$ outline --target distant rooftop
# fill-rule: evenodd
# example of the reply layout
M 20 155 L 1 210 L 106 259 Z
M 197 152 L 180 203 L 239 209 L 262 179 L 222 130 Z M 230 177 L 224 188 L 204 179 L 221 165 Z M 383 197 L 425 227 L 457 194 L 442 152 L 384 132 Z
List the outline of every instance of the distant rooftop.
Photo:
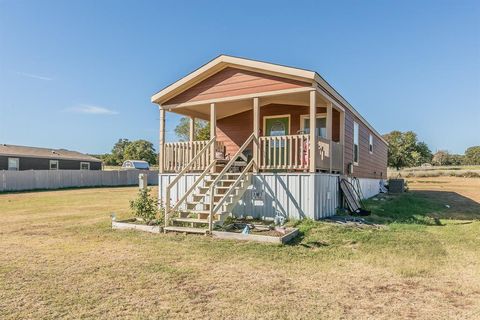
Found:
M 62 149 L 57 149 L 34 147 L 23 146 L 4 144 L 0 144 L 0 156 L 15 156 L 20 157 L 43 158 L 55 159 L 76 160 L 94 162 L 101 162 L 101 160 L 89 155 L 84 154 L 79 152 Z

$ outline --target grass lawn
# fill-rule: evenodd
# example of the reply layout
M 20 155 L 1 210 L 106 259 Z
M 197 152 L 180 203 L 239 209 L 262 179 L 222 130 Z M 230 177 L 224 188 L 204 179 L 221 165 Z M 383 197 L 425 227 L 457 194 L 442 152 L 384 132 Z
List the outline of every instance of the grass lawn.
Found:
M 309 319 L 382 319 L 403 318 L 442 319 L 480 319 L 480 179 L 442 177 L 410 182 L 411 193 L 381 201 L 368 201 L 375 214 L 368 219 L 383 225 L 379 228 L 352 228 L 329 223 L 306 221 L 297 224 L 304 235 L 294 243 L 283 246 L 212 239 L 204 236 L 158 235 L 110 229 L 110 213 L 114 212 L 120 217 L 128 217 L 128 201 L 136 196 L 136 188 L 107 188 L 7 194 L 0 195 L 0 319 L 33 318 L 118 318 Z

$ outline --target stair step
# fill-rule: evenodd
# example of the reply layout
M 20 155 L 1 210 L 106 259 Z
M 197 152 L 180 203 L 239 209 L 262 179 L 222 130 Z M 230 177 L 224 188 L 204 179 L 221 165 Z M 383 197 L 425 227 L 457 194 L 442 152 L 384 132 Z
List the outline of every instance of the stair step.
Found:
M 218 181 L 220 182 L 224 182 L 233 183 L 237 180 L 231 179 L 222 179 L 220 180 Z M 207 178 L 206 183 L 211 183 L 209 184 L 213 183 L 214 180 L 208 179 Z
M 210 214 L 210 211 L 208 210 L 195 210 L 183 211 L 183 210 L 179 212 L 184 213 L 188 213 L 186 212 L 193 214 Z M 224 213 L 225 212 L 219 212 L 215 213 L 215 215 L 220 215 Z
M 228 172 L 223 175 L 225 176 L 237 176 L 237 177 L 241 175 L 241 173 L 232 172 Z M 211 177 L 215 177 L 219 176 L 220 173 L 210 173 L 209 176 Z
M 176 232 L 187 233 L 206 234 L 208 230 L 204 229 L 188 227 L 172 226 L 168 226 L 163 229 L 167 232 Z
M 191 223 L 208 224 L 208 219 L 189 218 L 176 218 L 171 220 L 178 222 Z

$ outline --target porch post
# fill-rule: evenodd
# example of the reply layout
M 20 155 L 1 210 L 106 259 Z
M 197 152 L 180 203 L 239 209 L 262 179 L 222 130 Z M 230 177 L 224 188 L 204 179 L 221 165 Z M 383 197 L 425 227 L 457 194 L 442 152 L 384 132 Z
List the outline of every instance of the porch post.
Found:
M 333 158 L 332 151 L 332 131 L 333 115 L 332 104 L 330 101 L 327 105 L 327 115 L 326 132 L 327 130 L 326 136 L 329 141 L 329 171 L 331 174 L 332 170 L 332 162 Z
M 213 143 L 210 148 L 210 155 L 211 161 L 215 161 L 216 141 L 216 111 L 215 104 L 211 102 L 210 107 L 210 139 L 214 138 L 215 139 Z M 212 172 L 214 172 L 216 167 L 212 167 Z
M 195 119 L 194 117 L 190 117 L 189 122 L 189 141 L 191 142 L 195 140 Z
M 253 101 L 253 131 L 255 139 L 253 145 L 253 159 L 255 163 L 254 167 L 253 168 L 253 172 L 258 172 L 259 160 L 259 150 L 260 146 L 259 141 L 259 117 L 260 119 L 259 112 L 259 98 L 254 98 Z
M 309 136 L 310 142 L 310 151 L 309 149 L 310 154 L 309 173 L 316 173 L 316 152 L 317 146 L 316 123 L 316 90 L 312 90 L 310 93 L 310 107 L 309 111 L 310 117 L 310 138 Z
M 193 159 L 194 155 L 193 141 L 195 140 L 195 119 L 194 117 L 190 117 L 189 120 L 189 161 L 190 161 Z
M 158 160 L 159 168 L 159 173 L 164 173 L 164 165 L 165 153 L 164 155 L 165 149 L 165 109 L 163 109 L 159 104 L 160 118 L 159 141 L 159 156 Z
M 339 124 L 340 130 L 340 142 L 342 149 L 342 168 L 341 173 L 343 174 L 345 171 L 345 162 L 344 164 L 345 158 L 344 154 L 345 150 L 345 112 L 340 112 L 340 126 Z

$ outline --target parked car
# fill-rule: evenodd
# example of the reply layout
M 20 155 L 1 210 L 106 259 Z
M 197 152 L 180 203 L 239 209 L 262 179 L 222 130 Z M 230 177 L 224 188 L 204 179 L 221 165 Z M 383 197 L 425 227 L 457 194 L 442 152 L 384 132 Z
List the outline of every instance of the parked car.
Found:
M 122 165 L 122 169 L 128 170 L 129 169 L 145 170 L 149 170 L 150 169 L 149 164 L 147 161 L 137 160 L 125 160 Z

